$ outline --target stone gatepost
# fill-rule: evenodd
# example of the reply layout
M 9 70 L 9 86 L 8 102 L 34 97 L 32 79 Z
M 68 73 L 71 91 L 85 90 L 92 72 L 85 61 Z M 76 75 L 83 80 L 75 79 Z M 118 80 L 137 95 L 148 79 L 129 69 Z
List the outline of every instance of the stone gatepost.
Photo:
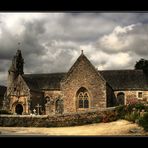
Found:
M 45 104 L 45 114 L 47 115 L 51 115 L 55 114 L 54 108 L 55 108 L 53 103 L 51 102 L 49 102 Z
M 45 114 L 48 115 L 49 115 L 49 104 L 45 104 Z

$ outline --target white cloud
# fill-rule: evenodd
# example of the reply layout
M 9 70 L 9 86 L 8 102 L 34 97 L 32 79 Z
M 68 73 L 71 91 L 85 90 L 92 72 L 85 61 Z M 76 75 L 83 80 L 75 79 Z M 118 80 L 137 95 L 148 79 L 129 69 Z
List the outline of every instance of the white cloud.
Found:
M 131 33 L 129 32 L 133 30 L 136 25 L 137 24 L 133 24 L 128 26 L 123 27 L 119 26 L 115 27 L 113 31 L 108 35 L 105 35 L 99 39 L 98 44 L 97 42 L 98 46 L 99 46 L 104 49 L 110 51 L 110 50 L 113 51 L 117 52 L 128 47 L 130 43 L 130 41 L 127 37 L 127 34 Z
M 7 60 L 10 62 L 17 49 L 17 43 L 21 41 L 21 47 L 23 56 L 25 61 L 24 72 L 27 73 L 66 72 L 70 68 L 81 53 L 82 48 L 85 54 L 98 69 L 120 69 L 133 68 L 135 62 L 143 56 L 143 58 L 148 58 L 148 17 L 147 13 L 86 13 L 0 13 L 0 60 Z M 9 65 L 4 62 L 1 65 L 1 69 L 2 75 L 7 77 L 7 72 Z M 0 82 L 4 84 L 4 77 L 2 77 L 0 72 Z
M 93 53 L 90 59 L 93 61 L 98 69 L 99 70 L 115 69 L 125 69 L 127 68 L 129 63 L 130 63 L 132 59 L 128 53 L 122 53 L 112 54 L 108 54 L 102 51 L 97 51 L 99 52 L 95 51 L 97 52 Z
M 114 54 L 108 57 L 108 60 L 106 66 L 105 64 L 105 69 L 112 69 L 113 66 L 115 70 L 116 69 L 127 69 L 128 64 L 132 59 L 129 55 L 128 53 L 117 53 L 119 54 Z

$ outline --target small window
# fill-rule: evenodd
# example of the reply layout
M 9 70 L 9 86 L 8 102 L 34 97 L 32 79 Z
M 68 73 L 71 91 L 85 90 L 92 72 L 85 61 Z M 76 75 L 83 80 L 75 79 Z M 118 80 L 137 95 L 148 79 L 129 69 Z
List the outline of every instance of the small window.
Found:
M 138 92 L 138 98 L 142 98 L 142 92 Z

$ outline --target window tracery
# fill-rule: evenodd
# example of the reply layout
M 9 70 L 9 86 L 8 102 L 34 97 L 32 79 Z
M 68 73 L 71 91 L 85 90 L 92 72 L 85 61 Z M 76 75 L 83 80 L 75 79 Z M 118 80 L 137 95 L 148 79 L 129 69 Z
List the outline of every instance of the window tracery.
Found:
M 84 87 L 83 89 L 81 88 L 78 92 L 78 108 L 89 108 L 89 96 L 87 91 Z

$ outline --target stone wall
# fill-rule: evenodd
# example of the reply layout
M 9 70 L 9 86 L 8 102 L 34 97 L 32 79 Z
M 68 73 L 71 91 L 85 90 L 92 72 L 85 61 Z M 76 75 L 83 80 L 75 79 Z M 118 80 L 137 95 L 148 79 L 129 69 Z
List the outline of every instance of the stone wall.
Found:
M 15 108 L 17 104 L 21 104 L 23 108 L 23 114 L 26 113 L 28 113 L 28 105 L 27 100 L 28 96 L 22 96 L 18 98 L 17 96 L 10 96 L 10 109 L 12 113 L 15 113 Z
M 61 92 L 62 91 L 56 90 L 47 90 L 43 91 L 44 93 L 44 99 L 46 97 L 53 98 L 51 99 L 56 100 L 58 98 L 60 98 L 58 97 L 62 95 Z
M 107 107 L 111 107 L 116 106 L 116 99 L 113 89 L 111 88 L 112 87 L 107 84 L 106 87 L 107 103 Z
M 15 113 L 15 108 L 17 104 L 21 104 L 23 107 L 23 114 L 29 113 L 28 106 L 28 101 L 30 98 L 29 89 L 25 82 L 24 81 L 21 75 L 20 75 L 15 79 L 14 83 L 11 84 L 11 88 L 10 85 L 7 90 L 7 97 L 9 104 L 7 109 L 8 111 L 11 110 L 11 112 Z
M 56 102 L 58 99 L 62 99 L 62 95 L 61 91 L 57 90 L 45 90 L 44 93 L 44 97 L 46 100 L 47 96 L 50 100 L 48 105 L 48 102 L 46 105 L 45 103 L 45 107 L 46 113 L 44 114 L 48 115 L 57 113 L 56 112 Z
M 116 97 L 117 97 L 117 94 L 121 92 L 123 92 L 125 95 L 125 104 L 127 104 L 127 100 L 129 99 L 133 99 L 136 98 L 141 101 L 143 100 L 144 101 L 148 101 L 148 91 L 136 90 L 125 90 L 123 91 L 116 91 L 114 92 Z M 138 92 L 142 92 L 142 98 L 138 98 Z
M 96 123 L 106 121 L 113 121 L 117 119 L 117 116 L 114 108 L 111 110 L 100 111 L 96 111 L 77 113 L 67 114 L 50 116 L 45 115 L 43 116 L 39 115 L 35 116 L 23 115 L 0 115 L 0 126 L 11 127 L 59 127 L 70 126 L 83 125 L 92 123 Z M 110 120 L 105 120 L 108 119 Z

